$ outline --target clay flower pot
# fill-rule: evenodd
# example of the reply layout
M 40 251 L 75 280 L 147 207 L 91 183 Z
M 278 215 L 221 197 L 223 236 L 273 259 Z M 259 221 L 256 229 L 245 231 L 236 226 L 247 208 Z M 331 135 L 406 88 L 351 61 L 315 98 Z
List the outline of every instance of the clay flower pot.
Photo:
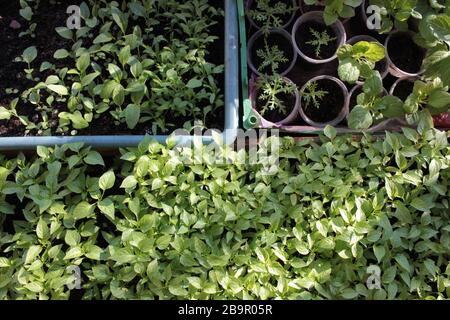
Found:
M 406 76 L 408 77 L 403 77 L 396 80 L 389 90 L 389 94 L 395 96 L 399 97 L 401 100 L 405 101 L 408 96 L 412 93 L 414 85 L 414 82 L 420 78 L 412 76 L 414 77 Z
M 295 65 L 297 58 L 297 53 L 293 47 L 290 34 L 283 29 L 275 28 L 270 30 L 268 35 L 266 36 L 262 30 L 257 31 L 249 40 L 247 46 L 247 62 L 250 69 L 257 75 L 261 76 L 263 72 L 261 72 L 258 69 L 261 62 L 259 57 L 257 55 L 257 50 L 264 48 L 265 40 L 267 41 L 269 46 L 276 45 L 284 54 L 289 61 L 279 66 L 281 67 L 276 72 L 283 76 L 290 72 Z M 263 73 L 270 74 L 270 72 L 265 72 Z
M 286 23 L 279 28 L 285 29 L 291 24 L 295 17 L 296 11 L 292 11 L 292 12 L 289 16 L 289 18 L 284 19 Z M 245 4 L 245 11 L 247 12 L 251 10 L 252 6 L 256 5 L 257 1 L 253 0 L 247 0 Z M 250 24 L 257 29 L 261 29 L 261 27 L 258 23 L 260 22 L 256 21 L 253 20 L 247 13 L 247 18 Z M 285 0 L 285 2 L 290 2 L 293 8 L 298 6 L 296 0 Z M 282 0 L 278 0 L 278 1 L 282 1 L 283 2 Z
M 344 83 L 340 80 L 331 76 L 323 75 L 314 78 L 310 80 L 301 88 L 300 93 L 301 100 L 300 102 L 299 111 L 302 118 L 305 122 L 312 126 L 322 128 L 328 125 L 335 126 L 345 119 L 348 114 L 349 109 L 348 106 L 349 101 L 348 96 L 348 91 Z M 322 99 L 320 101 L 320 107 L 318 108 L 312 105 L 307 106 L 304 100 L 304 93 L 307 88 L 308 83 L 317 82 L 318 86 L 317 90 L 323 90 L 329 93 Z
M 389 64 L 389 72 L 394 76 L 399 78 L 408 77 L 415 77 L 423 74 L 422 63 L 427 51 L 413 42 L 414 32 L 407 32 L 395 31 L 390 33 L 385 42 L 386 53 L 386 57 Z
M 260 112 L 260 108 L 258 105 L 259 100 L 259 96 L 261 89 L 256 86 L 255 83 L 257 81 L 252 81 L 250 88 L 250 99 L 252 104 L 252 108 L 263 118 L 265 123 L 272 123 L 278 126 L 287 125 L 295 121 L 298 117 L 299 112 L 298 112 L 300 101 L 300 96 L 297 88 L 292 96 L 285 95 L 278 98 L 283 99 L 288 109 L 287 115 L 284 115 L 279 112 L 275 111 L 271 111 L 263 115 Z M 283 77 L 283 80 L 287 83 L 294 84 L 289 78 Z
M 337 57 L 337 49 L 346 42 L 346 33 L 343 24 L 339 20 L 331 26 L 326 26 L 323 17 L 323 11 L 312 11 L 302 15 L 295 23 L 292 32 L 292 42 L 297 53 L 306 61 L 313 64 L 320 64 L 327 63 L 336 59 Z M 314 47 L 306 42 L 314 39 L 310 31 L 312 29 L 319 32 L 327 31 L 328 35 L 332 38 L 337 38 L 321 49 L 323 52 L 319 58 L 315 53 Z

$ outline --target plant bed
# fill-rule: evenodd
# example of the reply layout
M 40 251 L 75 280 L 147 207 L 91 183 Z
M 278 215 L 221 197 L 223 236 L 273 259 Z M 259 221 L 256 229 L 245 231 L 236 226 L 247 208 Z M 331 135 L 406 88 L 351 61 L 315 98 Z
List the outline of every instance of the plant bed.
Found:
M 231 130 L 237 128 L 237 18 L 236 3 L 232 0 L 191 2 L 180 5 L 177 1 L 145 3 L 138 1 L 118 7 L 114 4 L 76 1 L 59 1 L 49 6 L 30 0 L 20 7 L 18 2 L 0 9 L 1 22 L 8 32 L 0 34 L 7 46 L 1 53 L 0 78 L 0 148 L 32 147 L 34 143 L 51 144 L 73 141 L 87 141 L 99 146 L 103 143 L 114 146 L 114 141 L 123 146 L 136 144 L 146 134 L 154 135 L 159 141 L 164 141 L 172 130 L 183 128 L 189 131 L 194 127 Z M 75 4 L 81 7 L 81 30 L 71 30 L 66 27 L 67 7 Z M 185 20 L 195 16 L 191 23 L 185 25 Z
M 450 256 L 448 201 L 448 185 L 450 177 L 450 149 L 446 133 L 433 129 L 403 129 L 401 133 L 387 133 L 382 137 L 365 134 L 360 136 L 338 135 L 333 127 L 325 127 L 324 134 L 310 140 L 272 137 L 259 142 L 261 146 L 270 148 L 274 143 L 280 150 L 276 171 L 268 175 L 266 169 L 273 161 L 251 165 L 253 151 L 239 150 L 239 161 L 226 164 L 193 161 L 186 162 L 174 155 L 174 148 L 146 139 L 136 148 L 123 148 L 118 156 L 106 158 L 81 143 L 51 148 L 38 147 L 37 154 L 25 157 L 22 153 L 10 158 L 0 154 L 0 175 L 2 183 L 0 194 L 0 300 L 61 300 L 72 299 L 95 300 L 221 300 L 316 300 L 347 299 L 387 300 L 450 299 L 450 289 L 444 285 L 450 278 L 448 272 Z M 378 290 L 366 289 L 367 268 L 377 264 L 388 281 L 382 281 Z M 82 280 L 78 289 L 73 288 L 74 278 L 70 267 L 78 266 Z M 201 146 L 205 160 L 217 157 L 216 150 Z M 290 284 L 279 286 L 281 274 Z M 220 147 L 220 152 L 232 155 L 227 147 Z M 416 281 L 404 281 L 405 275 Z
M 435 122 L 438 127 L 445 128 L 442 123 L 450 107 L 450 96 L 447 91 L 450 84 L 450 74 L 444 70 L 449 70 L 447 38 L 446 22 L 449 18 L 449 13 L 427 3 L 422 3 L 417 7 L 410 3 L 394 3 L 383 0 L 352 2 L 353 7 L 344 10 L 349 16 L 344 18 L 344 12 L 329 14 L 333 9 L 332 1 L 311 1 L 299 1 L 299 8 L 296 12 L 295 21 L 284 29 L 291 31 L 293 43 L 299 56 L 293 68 L 282 75 L 296 84 L 300 91 L 311 79 L 320 76 L 330 76 L 339 78 L 350 93 L 355 86 L 365 86 L 361 93 L 348 100 L 349 114 L 338 123 L 334 124 L 338 132 L 348 132 L 359 133 L 363 131 L 381 132 L 385 130 L 399 130 L 401 126 L 415 126 L 430 122 L 435 114 L 441 118 Z M 241 67 L 241 74 L 243 98 L 243 124 L 245 128 L 266 128 L 275 127 L 289 134 L 316 134 L 323 131 L 323 124 L 310 123 L 302 116 L 286 125 L 280 125 L 266 120 L 256 110 L 248 89 L 253 86 L 253 69 L 243 60 Z M 258 30 L 246 21 L 244 2 L 239 5 L 240 15 L 241 54 L 246 60 L 246 50 L 247 42 Z M 418 77 L 418 89 L 408 94 L 392 95 L 390 89 L 398 78 L 406 75 Z M 360 12 L 365 12 L 369 5 L 377 5 L 387 10 L 381 18 L 380 30 L 369 29 L 372 16 L 368 14 L 366 18 Z M 304 10 L 305 6 L 316 5 L 315 9 L 323 7 L 323 12 Z M 422 95 L 421 86 L 426 88 Z M 338 31 L 342 25 L 344 32 Z M 344 25 L 340 22 L 349 19 Z

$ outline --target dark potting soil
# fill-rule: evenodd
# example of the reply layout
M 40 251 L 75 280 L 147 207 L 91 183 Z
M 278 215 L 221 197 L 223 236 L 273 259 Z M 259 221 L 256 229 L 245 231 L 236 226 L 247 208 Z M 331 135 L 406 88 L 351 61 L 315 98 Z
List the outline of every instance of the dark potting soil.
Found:
M 340 88 L 338 84 L 331 80 L 325 79 L 317 81 L 318 85 L 316 90 L 323 90 L 329 93 L 321 100 L 320 107 L 318 108 L 311 104 L 305 109 L 304 101 L 302 101 L 302 107 L 307 117 L 314 121 L 314 122 L 323 123 L 329 122 L 337 118 L 341 111 L 344 105 L 344 100 L 345 98 L 341 88 Z
M 301 10 L 305 13 L 312 11 L 323 11 L 324 7 L 325 6 L 315 5 L 308 5 L 306 4 L 302 1 L 300 1 Z
M 358 95 L 359 95 L 363 92 L 362 90 L 362 86 L 360 86 L 356 89 L 355 89 L 351 97 L 350 98 L 349 110 L 351 111 L 357 104 L 357 99 Z
M 34 69 L 33 76 L 43 81 L 53 72 L 51 71 L 38 72 L 42 62 L 47 61 L 55 64 L 57 68 L 66 67 L 70 68 L 74 67 L 74 62 L 70 59 L 55 60 L 52 56 L 57 49 L 71 50 L 72 42 L 61 37 L 56 33 L 55 28 L 65 26 L 68 15 L 65 10 L 71 5 L 80 5 L 84 0 L 60 0 L 53 2 L 43 1 L 34 14 L 32 22 L 37 24 L 35 31 L 35 39 L 28 36 L 19 37 L 20 33 L 27 30 L 30 23 L 21 17 L 19 13 L 20 7 L 19 1 L 8 1 L 0 7 L 0 42 L 2 46 L 0 53 L 0 105 L 8 106 L 14 98 L 19 97 L 20 93 L 36 84 L 26 78 L 24 71 L 26 64 L 13 62 L 16 57 L 20 56 L 25 49 L 31 46 L 36 46 L 39 56 L 31 63 Z M 126 124 L 115 125 L 112 117 L 107 111 L 91 122 L 89 128 L 82 130 L 78 130 L 78 135 L 106 135 L 145 134 L 152 133 L 153 123 L 140 124 L 133 130 L 128 129 Z M 205 59 L 216 65 L 224 65 L 224 21 L 220 22 L 210 28 L 210 34 L 219 38 L 211 45 Z M 9 120 L 0 120 L 0 136 L 25 136 L 25 128 L 18 119 L 13 118 Z M 20 100 L 16 109 L 19 115 L 27 116 L 29 120 L 38 123 L 42 121 L 40 113 L 32 104 L 23 104 Z M 207 126 L 214 129 L 223 129 L 224 117 L 224 106 L 216 112 L 211 112 L 205 119 Z M 49 113 L 48 123 L 50 128 L 56 129 L 59 120 L 58 113 L 69 110 L 64 102 L 59 104 L 55 101 L 52 107 L 54 112 Z M 174 118 L 167 112 L 166 123 L 171 124 L 171 128 L 182 128 L 186 121 L 194 123 L 195 119 L 191 117 L 180 117 Z M 223 95 L 224 93 L 224 74 L 215 77 Z M 224 2 L 220 0 L 211 0 L 210 4 L 217 8 L 224 9 Z M 10 27 L 11 22 L 18 22 L 21 26 L 16 29 Z M 88 46 L 92 40 L 85 38 L 83 46 Z M 7 93 L 7 89 L 15 89 L 17 93 Z M 42 93 L 41 100 L 45 100 L 47 95 Z M 32 132 L 27 135 L 37 134 Z M 138 21 L 133 24 L 138 25 Z
M 406 34 L 399 34 L 393 36 L 389 42 L 388 48 L 388 53 L 393 63 L 400 69 L 408 73 L 418 73 L 421 69 L 422 63 L 425 56 L 425 50 L 416 44 L 410 36 Z
M 277 46 L 284 54 L 284 56 L 288 62 L 280 63 L 277 72 L 282 73 L 290 66 L 294 57 L 294 49 L 290 40 L 282 35 L 277 33 L 270 33 L 265 41 L 265 36 L 260 36 L 254 43 L 251 54 L 252 54 L 252 60 L 256 69 L 258 69 L 264 60 L 258 56 L 257 51 L 261 50 L 265 51 L 266 41 L 269 48 L 273 46 Z M 272 73 L 271 67 L 267 67 L 259 72 L 271 75 Z
M 410 94 L 412 93 L 414 86 L 414 82 L 410 81 L 400 81 L 396 86 L 394 90 L 393 95 L 398 97 L 402 100 L 405 101 Z
M 388 66 L 386 65 L 388 64 L 387 59 L 384 59 L 376 63 L 375 67 L 375 71 L 376 70 L 380 72 L 380 75 L 383 75 L 383 72 L 385 72 Z
M 306 55 L 311 58 L 318 59 L 326 59 L 332 57 L 336 52 L 338 48 L 338 41 L 337 36 L 334 30 L 330 27 L 318 22 L 309 21 L 304 23 L 299 27 L 295 36 L 296 43 L 301 51 Z M 307 43 L 316 39 L 312 33 L 311 29 L 320 33 L 326 31 L 328 35 L 332 38 L 337 38 L 327 43 L 327 45 L 322 45 L 320 50 L 320 54 L 316 55 L 315 51 L 316 47 L 312 45 Z
M 291 18 L 293 13 L 292 11 L 288 11 L 281 15 L 277 15 L 277 16 L 281 21 L 281 27 L 287 24 Z M 292 0 L 269 0 L 269 4 L 271 8 L 272 7 L 278 2 L 284 3 L 289 7 L 287 8 L 291 8 L 293 4 Z M 258 0 L 253 0 L 250 6 L 249 10 L 257 10 L 257 6 Z M 256 25 L 260 26 L 260 24 L 258 21 L 254 21 Z
M 266 120 L 276 123 L 281 121 L 285 119 L 286 117 L 290 115 L 295 106 L 296 98 L 295 94 L 281 94 L 277 97 L 283 101 L 285 106 L 286 106 L 286 113 L 284 114 L 280 112 L 280 111 L 276 109 L 267 111 L 263 116 Z M 256 108 L 257 110 L 261 110 L 263 100 L 259 99 L 259 97 L 257 93 L 256 100 Z

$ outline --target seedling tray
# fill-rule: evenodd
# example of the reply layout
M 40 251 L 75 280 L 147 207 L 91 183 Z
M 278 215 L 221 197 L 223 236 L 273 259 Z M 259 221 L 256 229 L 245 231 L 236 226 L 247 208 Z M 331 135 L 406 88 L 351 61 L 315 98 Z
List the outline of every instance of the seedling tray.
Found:
M 257 77 L 249 67 L 247 61 L 247 49 L 248 39 L 258 31 L 249 21 L 246 16 L 245 9 L 245 0 L 238 0 L 239 26 L 240 44 L 241 62 L 240 67 L 242 98 L 242 124 L 245 129 L 256 128 L 276 128 L 288 134 L 313 135 L 319 134 L 323 132 L 323 128 L 309 125 L 299 116 L 296 121 L 288 125 L 281 125 L 266 120 L 253 108 L 251 94 L 254 83 Z M 327 63 L 316 65 L 308 63 L 299 56 L 294 67 L 285 76 L 294 82 L 300 88 L 308 81 L 316 76 L 327 75 L 337 77 L 338 59 L 332 61 Z M 347 36 L 347 40 L 355 36 L 364 35 L 373 37 L 381 43 L 385 43 L 386 35 L 380 35 L 375 31 L 371 31 L 366 29 L 360 16 L 360 8 L 357 7 L 355 17 L 344 23 Z M 382 133 L 387 130 L 393 131 L 397 131 L 403 126 L 407 126 L 406 122 L 401 119 L 395 118 L 384 120 L 384 121 L 373 126 L 365 131 L 375 133 Z M 338 133 L 361 133 L 363 130 L 353 130 L 348 127 L 345 119 L 335 126 Z M 388 91 L 391 85 L 398 79 L 388 73 L 383 82 Z M 295 17 L 286 29 L 287 33 L 291 33 L 295 22 L 301 15 L 300 9 L 296 11 Z M 354 86 L 346 84 L 349 93 Z
M 238 13 L 236 0 L 224 0 L 225 14 L 224 50 L 225 80 L 225 92 L 224 129 L 222 134 L 222 138 L 225 143 L 232 143 L 235 139 L 237 133 L 239 118 L 238 114 L 239 110 L 239 65 L 238 34 Z M 77 142 L 81 142 L 98 149 L 116 149 L 122 147 L 131 147 L 136 146 L 144 139 L 144 135 L 101 135 L 85 136 L 82 135 L 78 136 L 36 136 L 14 137 L 0 137 L 0 150 L 29 150 L 34 149 L 38 146 L 49 146 L 60 145 Z M 194 136 L 176 136 L 177 143 L 190 143 L 194 138 Z M 160 143 L 165 143 L 169 135 L 153 135 L 151 137 Z M 201 139 L 204 144 L 212 143 L 213 139 L 211 136 L 202 136 Z

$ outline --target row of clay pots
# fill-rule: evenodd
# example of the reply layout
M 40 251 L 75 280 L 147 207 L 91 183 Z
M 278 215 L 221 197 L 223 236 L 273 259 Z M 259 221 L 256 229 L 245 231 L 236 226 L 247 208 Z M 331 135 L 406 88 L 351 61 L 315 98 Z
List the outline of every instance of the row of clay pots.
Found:
M 322 11 L 311 11 L 302 15 L 295 23 L 291 35 L 286 30 L 279 28 L 272 29 L 270 32 L 284 37 L 292 46 L 292 57 L 291 62 L 288 67 L 279 73 L 284 76 L 290 72 L 295 65 L 298 55 L 303 59 L 313 64 L 326 63 L 331 61 L 337 58 L 336 54 L 328 59 L 321 60 L 317 60 L 307 56 L 301 51 L 295 40 L 297 31 L 302 24 L 309 21 L 319 22 L 324 24 Z M 299 113 L 304 121 L 310 125 L 317 127 L 323 127 L 327 125 L 336 125 L 348 116 L 349 110 L 350 96 L 344 84 L 337 78 L 326 76 L 319 76 L 309 81 L 317 81 L 323 79 L 328 79 L 337 83 L 342 90 L 345 98 L 343 104 L 341 113 L 334 119 L 325 123 L 319 123 L 307 117 L 301 105 L 301 98 L 297 99 L 297 103 L 290 115 L 285 119 L 274 124 L 281 126 L 289 124 L 296 120 Z M 386 49 L 386 58 L 381 63 L 380 73 L 383 79 L 390 73 L 394 76 L 400 78 L 408 78 L 420 76 L 421 70 L 416 73 L 407 72 L 396 66 L 389 55 L 388 49 Z M 346 41 L 346 32 L 341 22 L 337 21 L 332 27 L 335 32 L 338 39 L 339 47 L 345 43 L 354 44 L 360 41 L 378 42 L 375 38 L 364 35 L 354 37 Z M 258 71 L 252 60 L 252 52 L 254 43 L 260 37 L 265 36 L 261 30 L 253 35 L 250 39 L 247 46 L 248 54 L 248 64 L 251 70 L 258 75 L 262 75 Z M 387 37 L 384 48 L 388 48 L 390 41 L 394 41 L 399 37 L 413 37 L 413 32 L 404 32 L 394 31 Z M 301 97 L 306 85 L 300 91 L 299 96 Z M 254 108 L 256 111 L 255 99 L 252 99 Z M 360 80 L 356 85 L 363 85 Z M 285 81 L 290 81 L 287 77 Z
M 298 55 L 304 60 L 313 64 L 321 64 L 331 62 L 337 58 L 337 53 L 326 59 L 319 60 L 308 56 L 301 50 L 296 40 L 297 32 L 300 26 L 304 23 L 311 21 L 323 23 L 323 12 L 319 11 L 313 11 L 303 15 L 295 22 L 291 35 L 286 30 L 279 28 L 275 28 L 270 30 L 269 34 L 283 36 L 292 46 L 292 58 L 288 68 L 279 72 L 282 76 L 290 72 L 295 65 Z M 380 72 L 384 78 L 389 73 L 396 77 L 410 77 L 420 75 L 423 71 L 418 69 L 417 72 L 408 72 L 399 68 L 393 61 L 388 50 L 390 43 L 399 37 L 408 37 L 412 38 L 415 35 L 411 32 L 407 32 L 393 31 L 387 38 L 384 45 L 386 49 L 386 57 L 384 62 L 387 68 Z M 332 27 L 337 37 L 337 49 L 345 43 L 354 44 L 359 41 L 372 41 L 379 42 L 371 36 L 362 35 L 354 37 L 347 41 L 345 29 L 340 21 L 338 21 L 330 27 Z M 255 43 L 259 38 L 267 36 L 261 29 L 248 40 L 247 50 L 248 64 L 251 70 L 258 75 L 261 75 L 252 59 L 252 55 Z
M 340 89 L 344 98 L 343 106 L 340 113 L 333 119 L 327 122 L 318 122 L 308 116 L 304 109 L 301 97 L 307 87 L 307 83 L 299 90 L 295 90 L 295 104 L 288 116 L 281 121 L 274 123 L 277 126 L 287 125 L 297 120 L 299 115 L 308 125 L 319 128 L 324 127 L 327 125 L 335 126 L 345 119 L 347 119 L 350 111 L 350 105 L 353 95 L 357 94 L 358 90 L 361 90 L 363 84 L 358 84 L 352 88 L 351 92 L 348 92 L 347 88 L 343 82 L 337 78 L 331 76 L 324 75 L 318 76 L 310 80 L 310 82 L 314 82 L 324 80 L 329 80 L 334 82 Z M 395 95 L 395 90 L 399 84 L 405 81 L 413 83 L 419 77 L 404 77 L 398 79 L 390 88 L 389 92 L 384 88 L 384 96 L 391 95 Z M 253 95 L 252 100 L 256 101 L 258 93 L 258 90 L 253 90 Z M 283 77 L 284 81 L 287 83 L 293 83 L 289 78 Z
M 323 0 L 317 0 L 318 4 L 313 6 L 312 7 L 313 10 L 307 10 L 306 8 L 303 0 L 290 0 L 291 4 L 292 2 L 292 7 L 294 7 L 298 6 L 299 9 L 302 15 L 309 12 L 314 11 L 321 11 L 325 5 L 325 1 Z M 281 28 L 285 29 L 292 23 L 295 18 L 296 11 L 293 11 L 290 17 Z M 254 28 L 259 29 L 261 28 L 252 18 L 248 17 L 249 22 Z M 247 0 L 246 3 L 246 11 L 248 11 L 256 0 Z M 343 19 L 343 23 L 345 23 L 351 18 Z M 365 13 L 363 9 L 362 13 L 364 17 Z
M 349 112 L 349 95 L 348 90 L 344 83 L 338 78 L 326 75 L 320 75 L 308 81 L 311 82 L 319 82 L 325 80 L 331 81 L 342 91 L 343 101 L 339 114 L 332 120 L 325 122 L 317 122 L 306 114 L 302 100 L 302 96 L 307 87 L 307 83 L 299 90 L 295 90 L 295 103 L 292 109 L 289 113 L 287 117 L 280 121 L 273 123 L 276 126 L 282 126 L 291 124 L 299 118 L 299 116 L 308 124 L 315 127 L 325 127 L 326 125 L 330 125 L 334 126 L 338 124 L 346 118 Z M 250 94 L 250 98 L 253 104 L 253 108 L 257 110 L 256 102 L 260 93 L 258 89 L 253 89 Z M 287 83 L 294 83 L 289 78 L 283 77 L 284 81 Z M 268 124 L 271 121 L 265 120 Z
M 322 64 L 330 62 L 337 58 L 337 51 L 331 57 L 324 59 L 317 59 L 310 57 L 302 51 L 297 43 L 296 38 L 298 30 L 302 24 L 313 21 L 321 24 L 325 24 L 323 20 L 323 11 L 312 11 L 302 15 L 295 23 L 291 35 L 285 29 L 279 28 L 274 28 L 269 31 L 269 35 L 278 35 L 287 39 L 292 47 L 293 58 L 288 68 L 279 72 L 282 76 L 290 72 L 295 65 L 298 55 L 307 62 L 314 64 Z M 249 40 L 247 46 L 247 50 L 248 64 L 251 70 L 258 75 L 261 75 L 252 59 L 255 42 L 260 38 L 268 36 L 262 30 L 258 30 Z M 341 22 L 338 21 L 330 27 L 334 30 L 337 38 L 337 48 L 345 44 L 347 39 L 345 30 Z

